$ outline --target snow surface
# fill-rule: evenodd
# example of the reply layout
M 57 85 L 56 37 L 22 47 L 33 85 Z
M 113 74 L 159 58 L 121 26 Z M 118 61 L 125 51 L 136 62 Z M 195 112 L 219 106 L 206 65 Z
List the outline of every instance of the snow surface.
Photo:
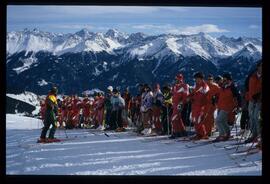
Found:
M 58 143 L 44 144 L 37 144 L 35 143 L 40 134 L 41 121 L 37 119 L 24 117 L 16 115 L 6 114 L 6 174 L 11 175 L 15 174 L 26 175 L 253 175 L 260 176 L 262 171 L 261 161 L 261 152 L 247 157 L 247 161 L 237 160 L 243 164 L 254 160 L 259 165 L 246 167 L 237 167 L 236 162 L 227 156 L 233 151 L 221 148 L 217 148 L 212 145 L 207 145 L 194 148 L 186 148 L 184 142 L 176 142 L 172 144 L 165 144 L 161 141 L 145 141 L 154 138 L 139 137 L 130 131 L 120 133 L 108 132 L 109 137 L 105 136 L 101 131 L 94 130 L 80 129 L 67 130 L 66 132 L 69 137 L 74 139 Z M 56 130 L 56 136 L 60 138 L 64 138 L 65 134 L 64 130 Z

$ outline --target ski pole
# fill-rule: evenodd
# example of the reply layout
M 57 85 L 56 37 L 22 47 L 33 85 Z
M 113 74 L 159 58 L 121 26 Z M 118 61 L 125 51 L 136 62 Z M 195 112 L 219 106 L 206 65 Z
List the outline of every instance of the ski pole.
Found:
M 191 120 L 189 118 L 190 113 L 189 115 L 188 111 L 189 113 L 189 107 L 190 105 L 188 101 L 186 111 L 186 123 L 189 119 L 189 131 L 188 134 L 192 133 L 191 132 Z
M 237 147 L 235 151 L 236 152 L 237 152 L 241 144 L 240 144 L 237 146 Z M 247 136 L 249 137 L 251 137 L 249 136 L 253 133 L 249 132 L 251 133 Z M 239 144 L 240 143 L 240 142 L 242 139 L 240 139 Z M 240 136 L 243 137 L 245 136 Z M 243 135 L 244 135 L 244 134 L 243 133 Z
M 235 129 L 236 133 L 235 135 L 237 135 L 238 131 L 237 133 L 237 121 L 239 117 L 239 113 L 237 113 L 235 123 L 235 127 L 236 131 Z
M 116 125 L 118 129 L 119 127 L 118 122 L 118 118 L 119 110 L 117 107 L 116 116 Z
M 248 154 L 250 151 L 251 149 L 252 151 L 252 148 L 254 145 L 258 137 L 258 135 L 252 142 L 251 146 L 247 149 L 247 153 L 242 160 L 246 160 L 246 158 Z
M 168 106 L 166 106 L 167 114 L 167 127 L 168 131 L 167 129 L 168 133 L 168 137 L 169 135 L 169 117 Z

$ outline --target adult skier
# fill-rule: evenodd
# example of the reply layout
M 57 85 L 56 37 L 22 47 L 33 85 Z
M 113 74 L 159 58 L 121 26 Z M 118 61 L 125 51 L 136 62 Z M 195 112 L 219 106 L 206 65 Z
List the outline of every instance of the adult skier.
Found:
M 58 107 L 57 102 L 57 88 L 55 87 L 53 87 L 48 94 L 45 101 L 46 108 L 45 113 L 44 126 L 41 133 L 40 138 L 38 141 L 38 143 L 55 142 L 61 141 L 60 140 L 55 138 L 54 136 L 56 129 L 56 123 L 57 119 L 56 119 Z M 46 139 L 46 135 L 48 130 L 51 125 L 52 125 L 52 129 L 51 127 L 49 134 L 48 139 Z
M 136 118 L 136 122 L 135 124 L 137 128 L 136 128 L 135 132 L 139 133 L 140 134 L 143 129 L 144 129 L 142 121 L 143 118 L 142 117 L 141 109 L 142 99 L 145 94 L 145 87 L 143 87 L 147 84 L 139 84 L 138 87 L 138 93 L 135 100 L 136 108 L 136 116 L 135 114 Z
M 104 113 L 104 96 L 100 93 L 98 93 L 96 108 L 97 112 L 96 116 L 96 120 L 98 125 L 97 129 L 102 129 L 103 125 Z
M 195 140 L 204 139 L 208 139 L 208 136 L 206 130 L 205 125 L 203 122 L 204 119 L 206 114 L 205 113 L 205 109 L 207 102 L 207 94 L 209 90 L 209 86 L 207 84 L 204 80 L 204 76 L 201 72 L 197 72 L 194 76 L 195 80 L 195 87 L 191 94 L 189 96 L 192 104 L 191 117 L 195 128 L 196 134 L 192 139 Z
M 113 93 L 111 92 L 113 92 L 113 88 L 112 86 L 108 86 L 107 88 L 107 92 L 105 96 L 104 105 L 106 113 L 105 118 L 105 130 L 104 128 L 105 132 L 107 130 L 111 130 L 112 125 L 111 122 L 111 117 L 112 109 L 111 98 Z
M 261 133 L 260 120 L 259 122 L 261 107 L 261 103 L 262 83 L 262 62 L 260 61 L 257 65 L 257 69 L 252 75 L 249 80 L 249 84 L 248 101 L 249 99 L 248 109 L 250 120 L 249 119 L 250 128 L 252 135 L 249 139 L 246 140 L 247 143 L 255 141 Z
M 226 73 L 224 74 L 223 75 L 223 84 L 222 88 L 220 88 L 219 92 L 219 96 L 217 106 L 218 111 L 216 119 L 216 124 L 219 132 L 219 136 L 213 141 L 225 141 L 229 139 L 230 137 L 230 128 L 228 123 L 229 119 L 230 113 L 237 112 L 240 110 L 241 104 L 241 97 L 239 92 L 232 80 L 231 74 L 230 73 Z
M 177 137 L 187 136 L 187 132 L 186 132 L 184 123 L 183 123 L 181 115 L 183 108 L 184 104 L 186 103 L 186 99 L 189 93 L 189 90 L 188 85 L 184 83 L 184 78 L 182 74 L 179 74 L 175 77 L 176 81 L 176 82 L 172 89 L 173 96 L 172 98 L 173 108 L 173 112 L 171 120 L 172 126 L 172 134 L 169 138 L 173 139 Z
M 162 112 L 161 117 L 162 127 L 163 125 L 162 133 L 163 135 L 167 134 L 171 134 L 171 125 L 170 121 L 172 113 L 172 98 L 171 87 L 168 85 L 164 85 L 166 86 L 163 86 L 162 90 L 164 98 L 164 100 L 162 106 Z
M 216 105 L 218 97 L 218 95 L 220 88 L 217 83 L 214 82 L 214 79 L 212 75 L 209 75 L 208 77 L 208 81 L 206 82 L 209 87 L 209 90 L 207 94 L 207 102 L 205 108 L 205 112 L 206 112 L 204 120 L 204 122 L 203 122 L 205 126 L 206 134 L 209 136 L 211 136 L 212 130 L 214 126 L 214 112 L 216 109 Z
M 151 134 L 152 132 L 152 118 L 153 110 L 152 112 L 153 98 L 153 93 L 151 89 L 148 85 L 145 85 L 144 88 L 144 93 L 142 95 L 141 111 L 142 117 L 143 126 L 144 130 L 142 130 L 141 134 Z
M 122 110 L 123 110 L 125 106 L 125 102 L 124 100 L 121 96 L 118 90 L 116 88 L 114 89 L 113 90 L 113 96 L 111 98 L 112 109 L 111 122 L 112 126 L 111 129 L 116 131 L 119 132 L 125 131 L 124 127 L 123 129 L 122 118 Z
M 122 114 L 123 112 L 123 126 L 126 127 L 128 126 L 129 119 L 130 115 L 131 103 L 131 99 L 132 97 L 129 91 L 128 87 L 127 87 L 124 92 L 122 96 L 122 97 L 125 101 L 125 109 L 124 107 Z
M 154 127 L 153 132 L 159 135 L 162 134 L 162 127 L 160 119 L 161 111 L 162 106 L 164 99 L 163 95 L 160 89 L 160 85 L 158 84 L 157 83 L 154 87 L 153 98 L 153 108 L 152 106 L 153 112 L 153 122 L 155 129 Z

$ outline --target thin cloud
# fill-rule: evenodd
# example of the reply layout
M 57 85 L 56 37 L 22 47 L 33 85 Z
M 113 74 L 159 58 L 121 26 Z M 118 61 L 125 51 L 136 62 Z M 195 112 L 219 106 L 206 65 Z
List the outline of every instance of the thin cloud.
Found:
M 140 25 L 136 25 L 132 26 L 132 28 L 137 29 L 158 29 L 162 30 L 170 28 L 172 28 L 172 26 L 168 24 L 164 25 L 160 25 L 146 24 L 142 24 Z
M 249 29 L 258 29 L 260 27 L 257 25 L 249 25 Z
M 200 32 L 209 33 L 218 33 L 229 32 L 228 30 L 219 28 L 217 25 L 209 24 L 202 24 L 204 25 L 195 26 L 191 26 L 180 28 L 176 28 L 168 30 L 167 33 L 178 34 L 184 34 L 188 35 L 192 34 L 196 34 Z
M 140 24 L 142 25 L 135 25 L 131 27 L 135 29 L 149 30 L 153 30 L 162 32 L 166 33 L 177 34 L 184 34 L 188 35 L 192 34 L 196 34 L 200 32 L 209 33 L 218 33 L 229 32 L 228 30 L 219 28 L 217 25 L 209 24 L 204 24 L 197 26 L 179 27 L 174 26 L 170 24 L 162 25 L 144 24 Z
M 78 29 L 84 29 L 82 28 L 90 29 L 94 29 L 95 27 L 90 25 L 84 24 L 62 24 L 60 25 L 52 25 L 51 27 L 55 28 L 64 29 L 73 29 L 71 30 Z

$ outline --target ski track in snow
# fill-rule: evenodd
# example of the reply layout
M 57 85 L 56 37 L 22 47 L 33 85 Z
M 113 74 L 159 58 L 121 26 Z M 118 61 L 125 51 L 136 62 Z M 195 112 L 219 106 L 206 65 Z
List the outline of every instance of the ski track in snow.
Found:
M 14 122 L 11 130 L 8 122 L 15 121 L 19 122 L 24 117 L 18 116 L 7 116 L 6 145 L 6 174 L 13 175 L 13 174 L 40 175 L 139 175 L 262 175 L 262 166 L 259 164 L 255 166 L 243 167 L 238 167 L 236 161 L 244 164 L 253 161 L 259 162 L 261 159 L 261 153 L 249 155 L 245 161 L 239 159 L 233 160 L 229 158 L 229 154 L 233 153 L 234 150 L 227 150 L 215 147 L 211 144 L 192 148 L 185 148 L 186 142 L 176 142 L 172 144 L 165 144 L 158 140 L 146 142 L 142 142 L 143 139 L 156 139 L 153 137 L 149 138 L 136 136 L 131 132 L 127 131 L 122 133 L 108 132 L 109 137 L 105 136 L 103 132 L 95 130 L 80 129 L 66 130 L 67 136 L 73 139 L 58 143 L 46 144 L 35 144 L 36 141 L 40 134 L 40 127 L 36 126 L 31 129 L 22 129 L 22 125 L 19 129 L 14 129 Z M 65 138 L 65 134 L 64 130 L 56 130 L 56 137 Z

